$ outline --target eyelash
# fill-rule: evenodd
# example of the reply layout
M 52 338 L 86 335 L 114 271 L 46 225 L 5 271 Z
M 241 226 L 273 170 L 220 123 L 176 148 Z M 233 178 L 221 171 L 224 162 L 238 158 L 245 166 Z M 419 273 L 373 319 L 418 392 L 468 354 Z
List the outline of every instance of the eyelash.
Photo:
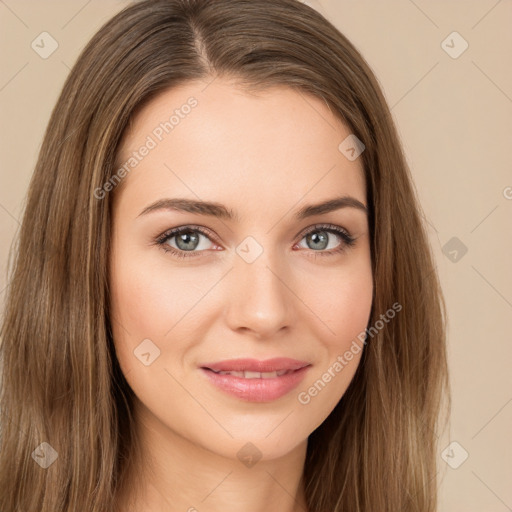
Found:
M 167 253 L 171 253 L 174 257 L 183 258 L 196 257 L 205 251 L 182 251 L 169 246 L 167 243 L 170 239 L 184 232 L 198 232 L 202 234 L 212 241 L 210 232 L 201 226 L 188 225 L 169 230 L 157 237 L 154 243 Z M 323 231 L 337 235 L 343 240 L 338 247 L 329 251 L 312 251 L 315 256 L 333 256 L 345 251 L 354 245 L 356 240 L 349 232 L 342 228 L 331 224 L 320 224 L 314 226 L 302 234 L 302 239 L 309 234 L 319 231 Z

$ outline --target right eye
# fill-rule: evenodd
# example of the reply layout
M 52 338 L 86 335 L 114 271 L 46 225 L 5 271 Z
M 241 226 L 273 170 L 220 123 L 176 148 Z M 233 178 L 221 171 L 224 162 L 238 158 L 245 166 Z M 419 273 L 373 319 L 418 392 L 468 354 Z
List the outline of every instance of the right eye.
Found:
M 208 249 L 208 247 L 202 247 L 201 250 L 195 250 L 201 246 L 201 237 L 204 237 L 210 241 L 210 233 L 206 229 L 199 226 L 182 226 L 167 231 L 160 236 L 154 242 L 161 247 L 164 251 L 169 252 L 180 258 L 197 256 L 201 252 Z M 177 239 L 174 241 L 175 247 L 169 242 L 173 239 Z

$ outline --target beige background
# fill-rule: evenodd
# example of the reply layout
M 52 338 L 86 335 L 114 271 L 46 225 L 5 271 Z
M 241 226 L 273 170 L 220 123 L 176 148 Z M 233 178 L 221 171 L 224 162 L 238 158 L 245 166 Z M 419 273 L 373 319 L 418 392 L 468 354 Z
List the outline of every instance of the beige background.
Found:
M 510 0 L 453 1 L 401 0 L 383 1 L 339 0 L 308 0 L 356 45 L 376 73 L 394 114 L 429 224 L 429 231 L 449 309 L 449 351 L 453 398 L 451 430 L 441 437 L 441 448 L 456 440 L 448 465 L 439 452 L 441 497 L 439 512 L 504 512 L 512 509 L 512 386 L 511 382 L 512 330 L 512 157 L 512 4 Z M 24 205 L 24 198 L 48 119 L 63 83 L 78 54 L 96 30 L 128 2 L 111 0 L 53 1 L 0 0 L 0 32 L 2 52 L 0 72 L 1 144 L 2 165 L 0 172 L 0 311 L 4 303 L 8 249 L 17 231 Z M 46 30 L 60 45 L 50 57 L 44 60 L 30 47 L 33 40 Z M 452 58 L 443 48 L 453 53 L 463 49 L 464 40 L 470 45 L 458 58 Z M 462 243 L 468 251 L 462 256 Z M 461 35 L 448 37 L 455 30 Z M 469 457 L 461 464 L 466 451 Z

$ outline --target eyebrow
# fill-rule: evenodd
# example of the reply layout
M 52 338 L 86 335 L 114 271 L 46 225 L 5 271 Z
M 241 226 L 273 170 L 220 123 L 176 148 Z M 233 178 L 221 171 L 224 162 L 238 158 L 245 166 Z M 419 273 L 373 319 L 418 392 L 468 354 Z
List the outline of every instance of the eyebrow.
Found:
M 165 198 L 156 201 L 143 209 L 138 217 L 154 212 L 164 210 L 179 211 L 214 217 L 232 221 L 240 221 L 236 212 L 220 203 L 181 198 Z M 351 196 L 342 196 L 318 203 L 307 205 L 298 210 L 295 215 L 296 219 L 300 220 L 309 217 L 328 213 L 343 208 L 354 208 L 362 211 L 368 216 L 368 210 L 366 206 L 357 199 Z

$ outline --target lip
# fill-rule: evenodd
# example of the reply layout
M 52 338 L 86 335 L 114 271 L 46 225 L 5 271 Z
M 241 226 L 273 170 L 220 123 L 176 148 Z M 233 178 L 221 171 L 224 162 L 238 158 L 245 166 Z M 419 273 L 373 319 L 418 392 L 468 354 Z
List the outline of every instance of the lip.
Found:
M 202 372 L 214 386 L 226 393 L 246 401 L 255 402 L 269 402 L 277 399 L 287 394 L 299 385 L 304 378 L 311 364 L 307 362 L 288 358 L 275 358 L 261 361 L 254 359 L 235 359 L 203 364 L 199 367 Z M 287 371 L 281 376 L 262 378 L 249 378 L 226 374 L 215 373 L 221 371 L 228 371 L 239 372 L 243 371 L 265 373 Z

